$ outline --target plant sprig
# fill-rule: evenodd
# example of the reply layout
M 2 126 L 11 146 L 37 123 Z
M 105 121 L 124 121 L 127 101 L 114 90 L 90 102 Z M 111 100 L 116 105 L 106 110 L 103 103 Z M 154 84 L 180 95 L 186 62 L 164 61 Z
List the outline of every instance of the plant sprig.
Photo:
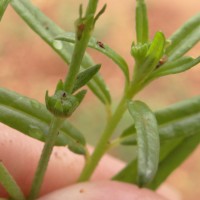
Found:
M 79 12 L 80 15 L 78 19 L 75 24 L 76 30 L 76 39 L 75 46 L 73 51 L 68 74 L 67 74 L 64 82 L 60 81 L 58 83 L 55 92 L 53 96 L 49 97 L 47 91 L 45 99 L 47 108 L 50 112 L 52 112 L 54 116 L 50 125 L 49 132 L 47 139 L 45 143 L 39 163 L 34 178 L 28 199 L 29 200 L 34 200 L 38 196 L 41 186 L 46 169 L 49 161 L 50 156 L 56 140 L 58 133 L 59 135 L 59 130 L 62 126 L 65 118 L 70 116 L 80 104 L 84 97 L 86 92 L 83 90 L 74 95 L 72 93 L 74 89 L 74 85 L 75 85 L 82 61 L 84 55 L 91 35 L 96 21 L 95 14 L 97 8 L 98 0 L 94 1 L 95 0 L 90 0 L 87 7 L 85 16 L 82 18 L 82 5 Z M 73 144 L 68 148 L 74 149 Z
M 153 113 L 149 107 L 144 102 L 132 100 L 143 88 L 159 77 L 183 72 L 197 65 L 200 61 L 200 57 L 194 58 L 185 55 L 200 39 L 200 15 L 198 14 L 186 23 L 167 40 L 163 32 L 156 32 L 153 39 L 149 38 L 148 15 L 145 0 L 136 0 L 136 40 L 131 43 L 131 54 L 135 62 L 134 70 L 130 68 L 124 58 L 117 53 L 107 45 L 91 36 L 97 21 L 107 8 L 105 4 L 96 15 L 98 0 L 89 0 L 85 13 L 81 4 L 79 8 L 79 16 L 75 23 L 75 33 L 66 33 L 27 0 L 11 0 L 11 5 L 21 18 L 46 42 L 69 64 L 69 70 L 64 81 L 60 80 L 52 97 L 46 92 L 46 107 L 36 101 L 4 89 L 0 88 L 0 121 L 45 143 L 44 147 L 32 185 L 28 200 L 34 200 L 38 195 L 53 147 L 57 145 L 62 146 L 67 145 L 69 149 L 75 153 L 85 156 L 85 164 L 78 181 L 88 181 L 92 175 L 102 157 L 108 149 L 117 145 L 132 145 L 137 146 L 138 152 L 137 158 L 133 160 L 112 179 L 139 184 L 154 189 L 193 151 L 200 141 L 199 132 L 199 97 L 176 105 L 159 112 Z M 81 88 L 87 84 L 93 92 L 106 106 L 109 115 L 103 132 L 92 154 L 88 154 L 85 139 L 81 132 L 64 119 L 72 115 L 85 97 L 86 91 Z M 111 97 L 106 85 L 98 73 L 101 65 L 95 64 L 86 52 L 88 46 L 102 53 L 114 61 L 121 70 L 125 77 L 125 88 L 119 103 L 114 111 L 110 113 Z M 128 109 L 134 123 L 112 142 L 111 139 L 123 115 Z M 0 20 L 4 13 L 9 1 L 2 1 L 0 9 Z M 179 159 L 175 158 L 174 151 L 178 151 Z M 130 69 L 134 71 L 130 78 Z M 7 190 L 12 190 L 10 185 Z M 19 198 L 11 195 L 15 199 Z

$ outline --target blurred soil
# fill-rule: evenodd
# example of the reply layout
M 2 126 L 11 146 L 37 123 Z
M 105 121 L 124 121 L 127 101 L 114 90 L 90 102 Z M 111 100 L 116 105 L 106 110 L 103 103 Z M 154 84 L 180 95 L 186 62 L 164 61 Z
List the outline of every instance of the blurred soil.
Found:
M 15 13 L 10 6 L 9 7 L 0 25 L 0 64 L 1 68 L 0 73 L 0 87 L 5 87 L 43 102 L 44 94 L 47 89 L 52 92 L 58 80 L 65 77 L 67 68 L 65 63 L 34 33 L 30 30 L 20 18 Z M 108 44 L 126 58 L 131 69 L 133 65 L 133 60 L 129 53 L 130 49 L 130 45 L 135 37 L 134 28 L 134 7 L 135 1 L 131 0 L 121 1 L 102 0 L 99 4 L 108 3 L 107 12 L 100 18 L 95 34 L 100 40 Z M 137 97 L 144 100 L 156 109 L 161 108 L 167 105 L 199 94 L 200 78 L 200 66 L 180 75 L 166 77 L 156 81 Z M 200 1 L 196 0 L 189 1 L 185 0 L 177 0 L 172 3 L 166 0 L 157 1 L 151 0 L 147 0 L 150 20 L 150 34 L 152 38 L 156 30 L 162 30 L 168 38 L 173 32 L 189 18 L 199 12 L 200 8 Z M 200 198 L 200 161 L 199 159 L 200 149 L 197 149 L 189 159 L 168 178 L 167 182 L 179 191 L 183 200 L 195 200 Z M 73 22 L 76 18 L 78 4 L 84 1 L 78 0 L 60 0 L 59 3 L 55 0 L 34 0 L 33 2 L 37 5 L 51 18 L 67 31 L 73 31 Z M 108 84 L 113 95 L 114 99 L 118 99 L 123 87 L 123 77 L 117 67 L 108 59 L 96 52 L 89 50 L 95 61 L 102 64 L 101 74 L 105 79 Z M 189 54 L 195 57 L 199 55 L 200 51 L 200 44 Z M 88 100 L 84 106 L 89 106 L 91 102 L 95 102 L 93 95 L 90 94 Z

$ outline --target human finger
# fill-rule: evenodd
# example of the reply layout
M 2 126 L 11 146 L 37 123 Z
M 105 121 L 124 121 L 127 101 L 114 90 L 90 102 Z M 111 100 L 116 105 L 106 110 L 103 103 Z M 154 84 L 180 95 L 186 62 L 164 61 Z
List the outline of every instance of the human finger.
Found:
M 25 194 L 28 194 L 42 149 L 44 144 L 43 143 L 24 135 L 16 130 L 12 129 L 5 125 L 0 123 L 0 159 L 15 179 Z M 77 179 L 84 165 L 84 160 L 82 156 L 75 154 L 71 152 L 65 147 L 55 147 L 53 151 L 41 190 L 41 194 L 45 194 L 52 191 L 74 183 Z M 102 160 L 97 168 L 96 172 L 94 173 L 93 180 L 107 179 L 113 176 L 124 164 L 115 159 L 108 156 L 105 156 Z M 0 185 L 0 195 L 5 196 L 6 194 L 3 188 Z
M 59 200 L 69 199 L 78 200 L 167 200 L 167 199 L 159 195 L 154 192 L 147 189 L 141 189 L 136 186 L 130 184 L 113 181 L 99 181 L 97 182 L 88 182 L 76 184 L 59 190 L 51 193 L 38 199 L 39 200 Z

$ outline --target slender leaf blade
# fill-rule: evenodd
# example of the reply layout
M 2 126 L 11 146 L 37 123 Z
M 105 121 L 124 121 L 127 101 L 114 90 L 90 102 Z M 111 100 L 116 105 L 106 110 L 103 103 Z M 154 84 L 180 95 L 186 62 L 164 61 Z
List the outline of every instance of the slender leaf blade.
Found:
M 171 105 L 166 108 L 156 111 L 156 113 L 155 113 L 158 123 L 162 125 L 169 122 L 170 121 L 175 121 L 178 119 L 188 117 L 199 113 L 200 111 L 200 96 L 198 96 L 188 99 L 182 101 Z
M 171 152 L 167 155 L 165 159 L 159 163 L 158 171 L 154 179 L 148 186 L 148 188 L 155 189 L 174 171 L 190 154 L 194 151 L 199 144 L 200 142 L 200 134 L 198 133 L 199 134 L 194 134 L 194 135 L 188 138 L 186 138 Z
M 95 49 L 100 52 L 104 54 L 114 61 L 120 68 L 124 74 L 125 78 L 128 84 L 129 80 L 129 71 L 128 66 L 126 62 L 123 58 L 107 45 L 99 41 L 98 41 L 93 37 L 91 37 L 89 42 L 88 45 L 91 48 Z M 59 40 L 64 41 L 71 43 L 75 43 L 75 35 L 74 33 L 66 32 L 68 33 L 61 34 L 55 37 L 55 40 Z
M 93 66 L 79 73 L 74 84 L 73 92 L 74 92 L 79 89 L 83 86 L 87 84 L 87 81 L 88 83 L 99 70 L 101 66 L 101 65 L 98 64 L 98 65 Z
M 164 109 L 156 111 L 155 114 L 159 126 L 159 130 L 160 140 L 162 142 L 166 140 L 169 140 L 181 137 L 187 137 L 197 133 L 195 131 L 200 129 L 200 123 L 198 123 L 200 119 L 200 97 L 198 96 L 187 100 L 171 105 Z M 121 135 L 121 144 L 126 145 L 134 145 L 136 144 L 136 140 L 135 136 L 136 132 L 134 125 L 134 124 L 124 130 Z
M 158 130 L 157 123 L 156 119 L 152 111 L 143 102 L 137 101 L 133 101 L 135 102 L 130 101 L 128 105 L 128 109 L 134 120 L 137 134 L 138 154 L 138 177 L 139 185 L 144 185 L 148 183 L 152 180 L 156 173 L 158 165 L 159 159 L 159 151 L 160 147 Z
M 31 29 L 35 32 L 54 50 L 65 62 L 69 64 L 70 62 L 74 46 L 70 44 L 66 43 L 62 43 L 61 41 L 54 42 L 54 38 L 60 34 L 65 32 L 51 20 L 46 16 L 36 7 L 28 0 L 11 0 L 11 4 L 13 8 L 18 14 L 28 25 Z M 111 98 L 108 90 L 106 85 L 102 78 L 98 75 L 95 80 L 91 81 L 89 85 L 90 88 L 97 97 L 105 104 L 109 105 L 111 101 Z M 82 66 L 83 68 L 87 68 L 94 65 L 93 61 L 92 60 L 89 56 L 90 55 L 86 54 L 83 59 Z M 98 78 L 98 82 L 96 81 Z
M 193 17 L 180 27 L 169 39 L 171 40 L 171 44 L 166 50 L 166 55 L 167 55 L 169 60 L 174 60 L 181 57 L 183 55 L 187 52 L 196 44 L 200 41 L 200 14 L 197 14 L 197 15 Z
M 37 139 L 41 141 L 45 141 L 47 136 L 50 122 L 52 117 L 51 113 L 47 110 L 45 106 L 37 101 L 2 88 L 0 88 L 0 122 L 1 122 L 27 135 Z M 82 134 L 74 127 L 67 121 L 65 121 L 63 126 L 60 131 L 56 143 L 56 145 L 60 146 L 64 146 L 74 144 L 79 145 L 79 148 L 84 150 L 85 146 L 85 140 Z
M 6 190 L 10 196 L 11 197 L 16 200 L 25 200 L 24 194 L 22 192 L 20 188 L 17 184 L 13 177 L 12 176 L 0 160 L 0 182 L 1 184 Z
M 185 100 L 170 106 L 166 109 L 161 110 L 156 112 L 156 117 L 159 124 L 159 131 L 161 135 L 161 129 L 165 129 L 165 127 L 170 126 L 171 123 L 177 123 L 177 122 L 182 124 L 182 128 L 176 129 L 176 135 L 179 135 L 179 137 L 175 137 L 171 134 L 171 130 L 166 131 L 167 135 L 172 136 L 172 140 L 165 140 L 162 142 L 160 154 L 160 159 L 159 163 L 158 172 L 155 177 L 155 182 L 154 180 L 147 186 L 153 189 L 159 186 L 172 171 L 177 167 L 186 159 L 199 143 L 200 131 L 199 123 L 200 117 L 200 97 L 198 96 L 191 99 Z M 132 160 L 124 169 L 122 169 L 119 173 L 112 178 L 115 180 L 122 181 L 132 183 L 136 183 L 136 171 L 135 167 L 136 163 L 136 160 Z M 182 132 L 188 132 L 188 134 L 183 135 Z M 127 137 L 131 132 L 126 132 Z M 179 156 L 179 150 L 180 152 L 180 159 Z M 168 169 L 168 164 L 170 166 Z M 131 130 L 131 127 L 128 129 Z M 162 138 L 162 135 L 159 137 Z M 186 146 L 189 145 L 189 148 Z M 189 120 L 186 118 L 190 118 Z M 175 161 L 171 161 L 174 159 Z
M 143 44 L 147 42 L 148 42 L 149 38 L 148 23 L 147 11 L 146 7 L 145 2 L 144 0 L 137 0 L 136 3 L 137 1 L 136 10 L 136 29 L 137 43 L 141 43 Z
M 7 7 L 10 2 L 10 0 L 1 0 L 0 3 L 0 22 L 5 12 Z
M 130 183 L 135 184 L 137 184 L 137 159 L 133 159 L 135 160 L 130 161 L 125 167 L 112 178 L 114 180 Z M 176 139 L 169 142 L 169 141 L 164 144 L 161 145 L 160 154 L 160 162 L 165 159 L 168 155 L 170 153 L 183 141 L 182 137 L 181 139 Z M 159 171 L 159 168 L 158 169 Z
M 99 41 L 93 37 L 91 37 L 91 38 L 88 45 L 89 45 L 89 47 L 93 48 L 107 56 L 116 63 L 117 67 L 118 65 L 119 67 L 122 71 L 125 77 L 126 82 L 129 83 L 129 70 L 128 65 L 124 59 L 123 57 L 122 57 L 106 44 L 103 43 Z
M 128 183 L 137 184 L 137 160 L 135 159 L 131 161 L 123 168 L 123 169 L 114 176 L 113 175 L 112 180 L 115 180 Z
M 170 61 L 163 65 L 159 68 L 157 69 L 151 74 L 150 79 L 154 79 L 158 77 L 164 76 L 172 74 L 180 73 L 190 69 L 191 68 L 197 65 L 200 61 L 200 57 L 194 59 L 190 57 L 182 57 L 180 58 L 175 60 L 170 62 Z
M 184 137 L 188 137 L 197 133 L 196 132 L 195 130 L 199 130 L 200 129 L 200 125 L 199 120 L 200 122 L 200 116 L 199 112 L 197 113 L 192 114 L 194 115 L 184 116 L 184 115 L 180 118 L 175 119 L 177 120 L 171 120 L 169 117 L 169 121 L 167 123 L 163 124 L 159 124 L 159 132 L 160 142 L 162 142 L 168 140 L 173 140 L 176 138 Z M 135 137 L 136 132 L 133 130 L 135 129 L 131 130 L 135 126 L 133 125 L 129 127 L 122 133 L 121 138 L 121 144 L 124 145 L 135 145 L 137 142 L 136 135 Z

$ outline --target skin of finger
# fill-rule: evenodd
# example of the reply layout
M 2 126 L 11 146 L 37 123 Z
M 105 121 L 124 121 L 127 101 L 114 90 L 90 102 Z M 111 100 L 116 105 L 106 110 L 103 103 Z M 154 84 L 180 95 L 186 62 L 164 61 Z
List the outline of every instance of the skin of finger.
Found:
M 0 159 L 15 179 L 26 196 L 28 194 L 42 149 L 44 144 L 43 143 L 24 135 L 21 133 L 5 125 L 0 123 Z M 65 147 L 54 147 L 54 148 L 45 176 L 41 191 L 41 196 L 55 190 L 75 183 L 84 165 L 84 160 L 82 156 L 75 154 L 71 152 Z M 109 178 L 113 176 L 118 170 L 125 165 L 121 162 L 108 156 L 105 156 L 100 163 L 91 180 L 104 180 Z M 0 186 L 0 197 L 6 197 L 7 195 L 4 189 Z
M 39 200 L 53 200 L 64 199 L 83 200 L 168 200 L 165 198 L 160 196 L 154 192 L 151 191 L 146 189 L 141 189 L 133 185 L 114 181 L 100 181 L 96 182 L 89 182 L 76 184 L 66 188 L 61 189 L 45 196 L 38 199 Z

